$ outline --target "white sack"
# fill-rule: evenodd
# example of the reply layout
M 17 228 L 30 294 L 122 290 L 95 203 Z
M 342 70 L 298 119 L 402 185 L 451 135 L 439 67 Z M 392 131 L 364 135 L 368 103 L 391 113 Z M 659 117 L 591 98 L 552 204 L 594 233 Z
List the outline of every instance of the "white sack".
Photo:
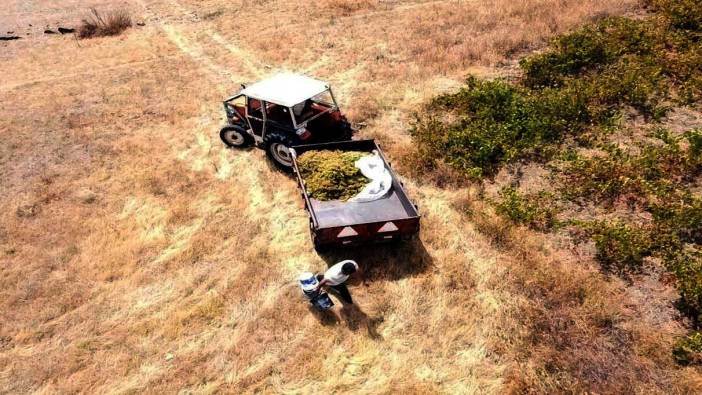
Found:
M 370 202 L 384 197 L 390 190 L 392 186 L 392 177 L 385 165 L 383 160 L 375 149 L 371 154 L 362 157 L 355 162 L 355 166 L 359 169 L 363 175 L 371 180 L 358 194 L 349 200 L 353 202 Z

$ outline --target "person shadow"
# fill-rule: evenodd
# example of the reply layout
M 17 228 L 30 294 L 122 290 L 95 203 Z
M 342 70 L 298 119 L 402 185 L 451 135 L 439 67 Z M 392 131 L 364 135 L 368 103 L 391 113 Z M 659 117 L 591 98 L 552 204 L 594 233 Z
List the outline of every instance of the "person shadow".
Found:
M 382 336 L 378 331 L 378 327 L 385 319 L 381 316 L 373 318 L 368 316 L 357 304 L 346 304 L 345 302 L 340 310 L 341 319 L 342 318 L 350 330 L 357 331 L 365 327 L 368 337 L 374 340 L 383 340 Z
M 351 259 L 357 262 L 361 268 L 360 278 L 349 280 L 351 284 L 360 282 L 367 287 L 369 282 L 384 281 L 393 281 L 421 274 L 433 266 L 433 260 L 420 239 L 416 239 L 406 242 L 347 248 L 332 251 L 319 255 L 326 263 L 330 267 L 340 261 L 347 259 Z M 384 320 L 384 316 L 370 317 L 356 304 L 345 303 L 335 291 L 330 287 L 327 291 L 334 297 L 336 303 L 341 303 L 340 317 L 350 330 L 355 331 L 365 329 L 370 338 L 376 340 L 382 340 L 382 336 L 378 331 L 378 327 Z M 338 317 L 334 324 L 339 322 Z

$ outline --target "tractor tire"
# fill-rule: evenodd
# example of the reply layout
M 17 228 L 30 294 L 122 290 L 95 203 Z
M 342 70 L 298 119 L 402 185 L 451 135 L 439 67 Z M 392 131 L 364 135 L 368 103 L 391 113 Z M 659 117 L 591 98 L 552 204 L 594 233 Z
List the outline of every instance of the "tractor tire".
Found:
M 292 146 L 296 144 L 296 140 L 284 133 L 276 131 L 272 131 L 267 134 L 265 138 L 265 150 L 268 157 L 278 168 L 287 172 L 291 172 L 293 168 L 292 159 L 289 149 Z
M 236 125 L 227 125 L 221 129 L 220 134 L 221 139 L 227 147 L 234 148 L 243 148 L 252 145 L 254 141 L 253 137 L 246 132 L 245 129 L 240 126 Z
M 341 126 L 341 132 L 339 136 L 339 141 L 345 141 L 352 140 L 353 130 L 351 124 L 347 122 L 344 122 Z

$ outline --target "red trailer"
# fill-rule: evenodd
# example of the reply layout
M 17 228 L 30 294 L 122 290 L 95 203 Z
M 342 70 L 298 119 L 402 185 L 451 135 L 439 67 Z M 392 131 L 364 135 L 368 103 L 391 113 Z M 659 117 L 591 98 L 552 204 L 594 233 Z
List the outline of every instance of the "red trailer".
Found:
M 373 140 L 357 140 L 294 146 L 291 150 L 293 166 L 309 218 L 310 233 L 315 249 L 321 251 L 333 247 L 347 246 L 412 239 L 420 230 L 420 217 L 417 206 L 410 201 L 401 183 L 391 168 L 380 148 Z M 320 201 L 309 196 L 298 168 L 297 157 L 305 152 L 314 150 L 333 150 L 370 152 L 377 151 L 392 177 L 392 187 L 384 197 L 370 202 Z

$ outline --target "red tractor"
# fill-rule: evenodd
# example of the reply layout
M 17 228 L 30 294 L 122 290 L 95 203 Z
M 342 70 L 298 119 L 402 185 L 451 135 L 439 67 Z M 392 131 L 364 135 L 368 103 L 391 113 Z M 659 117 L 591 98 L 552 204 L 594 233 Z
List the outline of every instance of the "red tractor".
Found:
M 241 92 L 223 101 L 228 123 L 220 130 L 220 137 L 227 146 L 240 148 L 253 144 L 265 150 L 268 156 L 276 165 L 285 170 L 291 170 L 293 163 L 289 148 L 298 145 L 350 140 L 353 130 L 346 118 L 341 112 L 330 88 L 326 83 L 305 76 L 293 74 L 280 74 L 248 86 L 242 85 Z

